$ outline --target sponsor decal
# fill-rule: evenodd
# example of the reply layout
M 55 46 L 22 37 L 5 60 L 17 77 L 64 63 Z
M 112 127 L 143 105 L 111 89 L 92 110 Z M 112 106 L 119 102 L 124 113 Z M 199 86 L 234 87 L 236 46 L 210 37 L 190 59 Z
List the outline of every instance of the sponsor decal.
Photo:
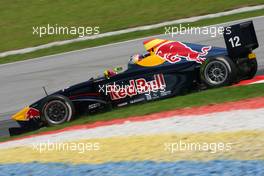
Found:
M 149 94 L 146 95 L 146 100 L 148 101 L 152 100 L 152 96 Z
M 88 107 L 88 109 L 94 109 L 101 106 L 101 104 L 99 103 L 93 103 L 95 104 L 90 104 Z
M 123 102 L 125 103 L 121 103 L 116 106 L 120 107 L 125 106 L 129 103 L 127 102 Z
M 38 118 L 40 118 L 40 114 L 39 110 L 38 110 L 34 108 L 30 108 L 26 115 L 27 119 Z
M 140 99 L 135 99 L 130 101 L 131 105 L 132 104 L 144 101 L 146 99 L 144 98 L 138 98 Z
M 129 96 L 130 97 L 140 94 L 146 94 L 144 93 L 150 94 L 150 92 L 156 92 L 160 90 L 164 90 L 166 86 L 163 74 L 157 74 L 155 75 L 154 76 L 154 80 L 148 81 L 146 79 L 142 78 L 137 79 L 133 80 L 130 80 L 128 85 L 121 85 L 115 84 L 111 85 L 107 85 L 107 92 L 109 93 L 111 100 L 116 100 L 125 98 Z
M 171 94 L 171 93 L 170 89 L 169 91 L 160 92 L 162 93 L 159 95 L 163 96 L 166 96 Z
M 196 51 L 184 44 L 184 43 L 176 41 L 170 41 L 160 45 L 157 49 L 155 53 L 156 55 L 165 60 L 171 63 L 175 63 L 180 62 L 182 58 L 186 59 L 188 61 L 194 61 L 201 64 L 206 60 L 206 57 L 205 57 L 208 53 L 209 50 L 211 50 L 211 46 L 206 46 L 201 48 L 201 52 Z

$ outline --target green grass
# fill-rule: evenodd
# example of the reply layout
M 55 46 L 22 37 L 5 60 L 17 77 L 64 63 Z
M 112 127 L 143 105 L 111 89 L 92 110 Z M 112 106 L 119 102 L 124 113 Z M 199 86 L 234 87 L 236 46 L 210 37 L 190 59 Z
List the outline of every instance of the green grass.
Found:
M 32 27 L 47 25 L 48 24 L 62 26 L 99 26 L 101 33 L 111 31 L 143 25 L 156 23 L 168 20 L 219 12 L 250 5 L 263 4 L 263 0 L 206 0 L 149 0 L 117 0 L 113 1 L 107 0 L 50 0 L 43 0 L 39 1 L 33 0 L 0 0 L 0 35 L 1 33 L 0 42 L 0 52 L 44 44 L 49 42 L 68 39 L 77 37 L 76 36 L 62 35 L 53 35 L 40 38 L 35 35 L 32 35 Z
M 14 138 L 42 132 L 60 129 L 70 126 L 75 125 L 91 123 L 98 121 L 105 121 L 115 119 L 126 118 L 132 116 L 137 116 L 150 114 L 154 113 L 182 108 L 200 106 L 204 105 L 221 103 L 225 102 L 236 101 L 249 98 L 264 96 L 264 84 L 256 84 L 254 85 L 243 86 L 237 87 L 230 87 L 215 89 L 199 92 L 193 93 L 183 96 L 179 96 L 167 99 L 141 104 L 133 105 L 126 107 L 115 109 L 111 111 L 103 113 L 94 114 L 86 117 L 82 117 L 71 122 L 69 122 L 59 126 L 50 127 L 41 129 L 36 131 L 27 133 L 22 135 L 11 138 Z M 4 141 L 10 139 L 10 138 L 0 138 L 0 141 Z
M 91 47 L 118 42 L 124 41 L 137 38 L 149 36 L 157 34 L 161 34 L 165 32 L 164 28 L 160 28 L 150 30 L 134 32 L 115 36 L 107 37 L 102 38 L 93 40 L 79 42 L 65 45 L 61 46 L 51 47 L 53 48 L 44 49 L 29 53 L 20 55 L 14 55 L 2 58 L 0 58 L 0 64 L 8 63 L 18 61 L 44 56 L 54 54 L 81 49 Z M 221 23 L 234 20 L 242 19 L 250 17 L 259 16 L 264 14 L 264 10 L 258 10 L 258 11 L 242 13 L 228 16 L 209 19 L 198 21 L 199 22 L 190 23 L 190 26 L 201 26 Z

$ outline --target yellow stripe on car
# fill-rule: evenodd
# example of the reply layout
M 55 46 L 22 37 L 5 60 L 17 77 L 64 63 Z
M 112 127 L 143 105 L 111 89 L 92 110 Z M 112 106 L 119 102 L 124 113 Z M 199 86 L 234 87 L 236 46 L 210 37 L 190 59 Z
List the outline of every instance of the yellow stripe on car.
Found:
M 12 116 L 12 119 L 18 121 L 28 121 L 27 116 L 27 114 L 30 109 L 29 107 L 26 107 L 24 108 L 20 111 Z
M 158 46 L 159 45 L 169 40 L 159 39 L 152 39 L 144 42 L 144 46 L 147 51 Z
M 249 55 L 248 53 L 248 58 L 251 59 L 256 59 L 256 54 L 254 53 L 250 53 Z
M 154 55 L 151 55 L 136 63 L 139 65 L 145 67 L 149 67 L 158 66 L 164 63 L 165 61 L 165 60 L 156 55 L 152 54 Z

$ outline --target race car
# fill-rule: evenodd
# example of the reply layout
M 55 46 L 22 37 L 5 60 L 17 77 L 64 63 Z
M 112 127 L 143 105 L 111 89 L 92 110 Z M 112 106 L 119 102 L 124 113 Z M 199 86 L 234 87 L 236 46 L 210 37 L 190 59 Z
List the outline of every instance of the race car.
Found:
M 257 63 L 256 56 L 252 51 L 258 47 L 257 39 L 252 21 L 229 26 L 228 27 L 231 33 L 224 32 L 224 36 L 226 48 L 180 42 L 176 41 L 155 38 L 144 41 L 144 45 L 147 51 L 147 54 L 139 54 L 132 56 L 128 64 L 128 68 L 124 71 L 120 68 L 105 71 L 104 76 L 97 78 L 92 78 L 87 81 L 56 92 L 47 96 L 28 106 L 11 117 L 20 124 L 23 128 L 33 125 L 59 125 L 73 119 L 77 114 L 88 113 L 111 107 L 119 107 L 141 102 L 156 100 L 175 96 L 196 89 L 198 90 L 226 86 L 239 82 L 240 80 L 251 79 L 256 74 L 257 68 Z

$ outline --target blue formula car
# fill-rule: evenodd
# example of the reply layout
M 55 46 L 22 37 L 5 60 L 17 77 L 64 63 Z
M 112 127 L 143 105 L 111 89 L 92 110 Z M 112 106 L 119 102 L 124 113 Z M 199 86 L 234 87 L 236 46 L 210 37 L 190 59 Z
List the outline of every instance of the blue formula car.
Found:
M 104 76 L 97 78 L 92 78 L 87 81 L 56 92 L 41 99 L 23 109 L 12 117 L 16 121 L 23 127 L 30 127 L 37 124 L 38 126 L 49 125 L 58 125 L 64 123 L 73 119 L 76 114 L 88 113 L 109 107 L 118 107 L 136 103 L 149 101 L 171 97 L 184 93 L 190 90 L 212 88 L 225 86 L 233 84 L 241 80 L 250 79 L 256 74 L 257 68 L 257 64 L 256 55 L 252 52 L 258 45 L 253 23 L 251 21 L 229 26 L 231 33 L 224 33 L 224 37 L 226 44 L 226 48 L 222 48 L 204 45 L 193 44 L 154 38 L 143 42 L 148 53 L 135 55 L 130 58 L 127 71 L 120 68 L 105 71 Z

